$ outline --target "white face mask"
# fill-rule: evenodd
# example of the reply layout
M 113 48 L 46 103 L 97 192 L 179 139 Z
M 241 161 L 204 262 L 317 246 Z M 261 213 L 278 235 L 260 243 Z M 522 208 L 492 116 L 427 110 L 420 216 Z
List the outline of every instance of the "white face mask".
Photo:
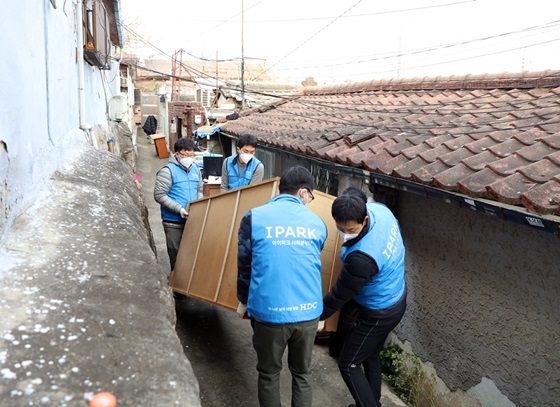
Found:
M 339 235 L 343 238 L 344 243 L 345 243 L 350 240 L 356 238 L 359 234 L 360 233 L 352 234 L 346 234 L 338 230 Z
M 247 164 L 253 157 L 253 155 L 251 154 L 245 153 L 241 153 L 240 152 L 239 157 L 244 164 Z
M 193 163 L 193 158 L 191 157 L 184 157 L 186 158 L 182 158 L 178 161 L 186 168 L 190 168 Z

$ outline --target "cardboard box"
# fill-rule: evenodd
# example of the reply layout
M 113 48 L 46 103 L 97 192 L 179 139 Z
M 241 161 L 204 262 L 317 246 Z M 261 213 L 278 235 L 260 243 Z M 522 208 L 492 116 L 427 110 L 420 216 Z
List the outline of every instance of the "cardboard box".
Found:
M 248 210 L 263 205 L 278 193 L 279 177 L 256 184 L 210 196 L 191 202 L 188 208 L 189 216 L 184 232 L 175 267 L 170 277 L 170 285 L 174 291 L 235 311 L 238 305 L 236 294 L 237 276 L 237 266 L 238 230 L 241 219 Z M 327 226 L 328 236 L 321 255 L 322 269 L 323 294 L 327 293 L 335 282 L 341 267 L 339 252 L 341 241 L 331 214 L 331 206 L 335 197 L 318 191 L 313 191 L 315 198 L 307 207 L 320 216 Z M 335 332 L 338 313 L 326 321 L 325 330 Z

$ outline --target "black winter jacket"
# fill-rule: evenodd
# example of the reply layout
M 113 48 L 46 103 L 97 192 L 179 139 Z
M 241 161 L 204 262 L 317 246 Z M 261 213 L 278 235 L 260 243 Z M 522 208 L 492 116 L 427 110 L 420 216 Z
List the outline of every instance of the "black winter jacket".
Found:
M 147 135 L 149 136 L 156 133 L 157 131 L 157 120 L 154 115 L 149 115 L 146 120 L 142 128 Z

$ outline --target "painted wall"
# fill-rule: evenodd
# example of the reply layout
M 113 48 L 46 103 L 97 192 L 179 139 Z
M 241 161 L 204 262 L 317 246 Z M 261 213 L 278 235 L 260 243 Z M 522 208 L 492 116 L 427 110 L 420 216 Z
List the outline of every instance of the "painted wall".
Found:
M 460 389 L 477 395 L 483 406 L 507 405 L 509 403 L 496 404 L 496 395 L 486 394 L 484 390 L 493 388 L 518 406 L 557 406 L 560 390 L 560 317 L 560 240 L 557 236 L 526 226 L 504 221 L 415 195 L 400 193 L 397 212 L 407 249 L 406 267 L 409 290 L 408 310 L 396 333 L 400 340 L 409 342 L 413 352 L 425 362 L 432 363 L 438 375 L 452 391 Z M 488 386 L 488 380 L 496 387 Z
M 102 71 L 76 59 L 77 34 L 76 29 L 81 26 L 76 20 L 76 6 L 73 1 L 56 1 L 57 9 L 48 1 L 37 2 L 26 0 L 15 2 L 4 2 L 0 16 L 2 35 L 0 46 L 0 127 L 0 235 L 25 205 L 33 200 L 38 190 L 49 178 L 62 162 L 84 145 L 98 138 L 103 141 L 108 128 L 106 100 L 118 92 L 120 83 L 117 63 L 113 62 L 111 71 Z M 86 122 L 96 128 L 99 134 L 92 139 L 80 129 L 78 89 L 78 64 L 84 64 L 86 107 Z M 100 143 L 101 149 L 107 146 Z

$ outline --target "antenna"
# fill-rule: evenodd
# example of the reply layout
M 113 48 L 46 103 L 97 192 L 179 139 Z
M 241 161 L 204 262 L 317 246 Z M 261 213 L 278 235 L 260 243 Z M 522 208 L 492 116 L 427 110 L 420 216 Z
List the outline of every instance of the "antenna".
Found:
M 241 94 L 242 94 L 241 109 L 242 111 L 245 107 L 245 93 L 244 70 L 244 0 L 241 0 L 242 7 L 241 16 L 241 89 L 242 87 Z

